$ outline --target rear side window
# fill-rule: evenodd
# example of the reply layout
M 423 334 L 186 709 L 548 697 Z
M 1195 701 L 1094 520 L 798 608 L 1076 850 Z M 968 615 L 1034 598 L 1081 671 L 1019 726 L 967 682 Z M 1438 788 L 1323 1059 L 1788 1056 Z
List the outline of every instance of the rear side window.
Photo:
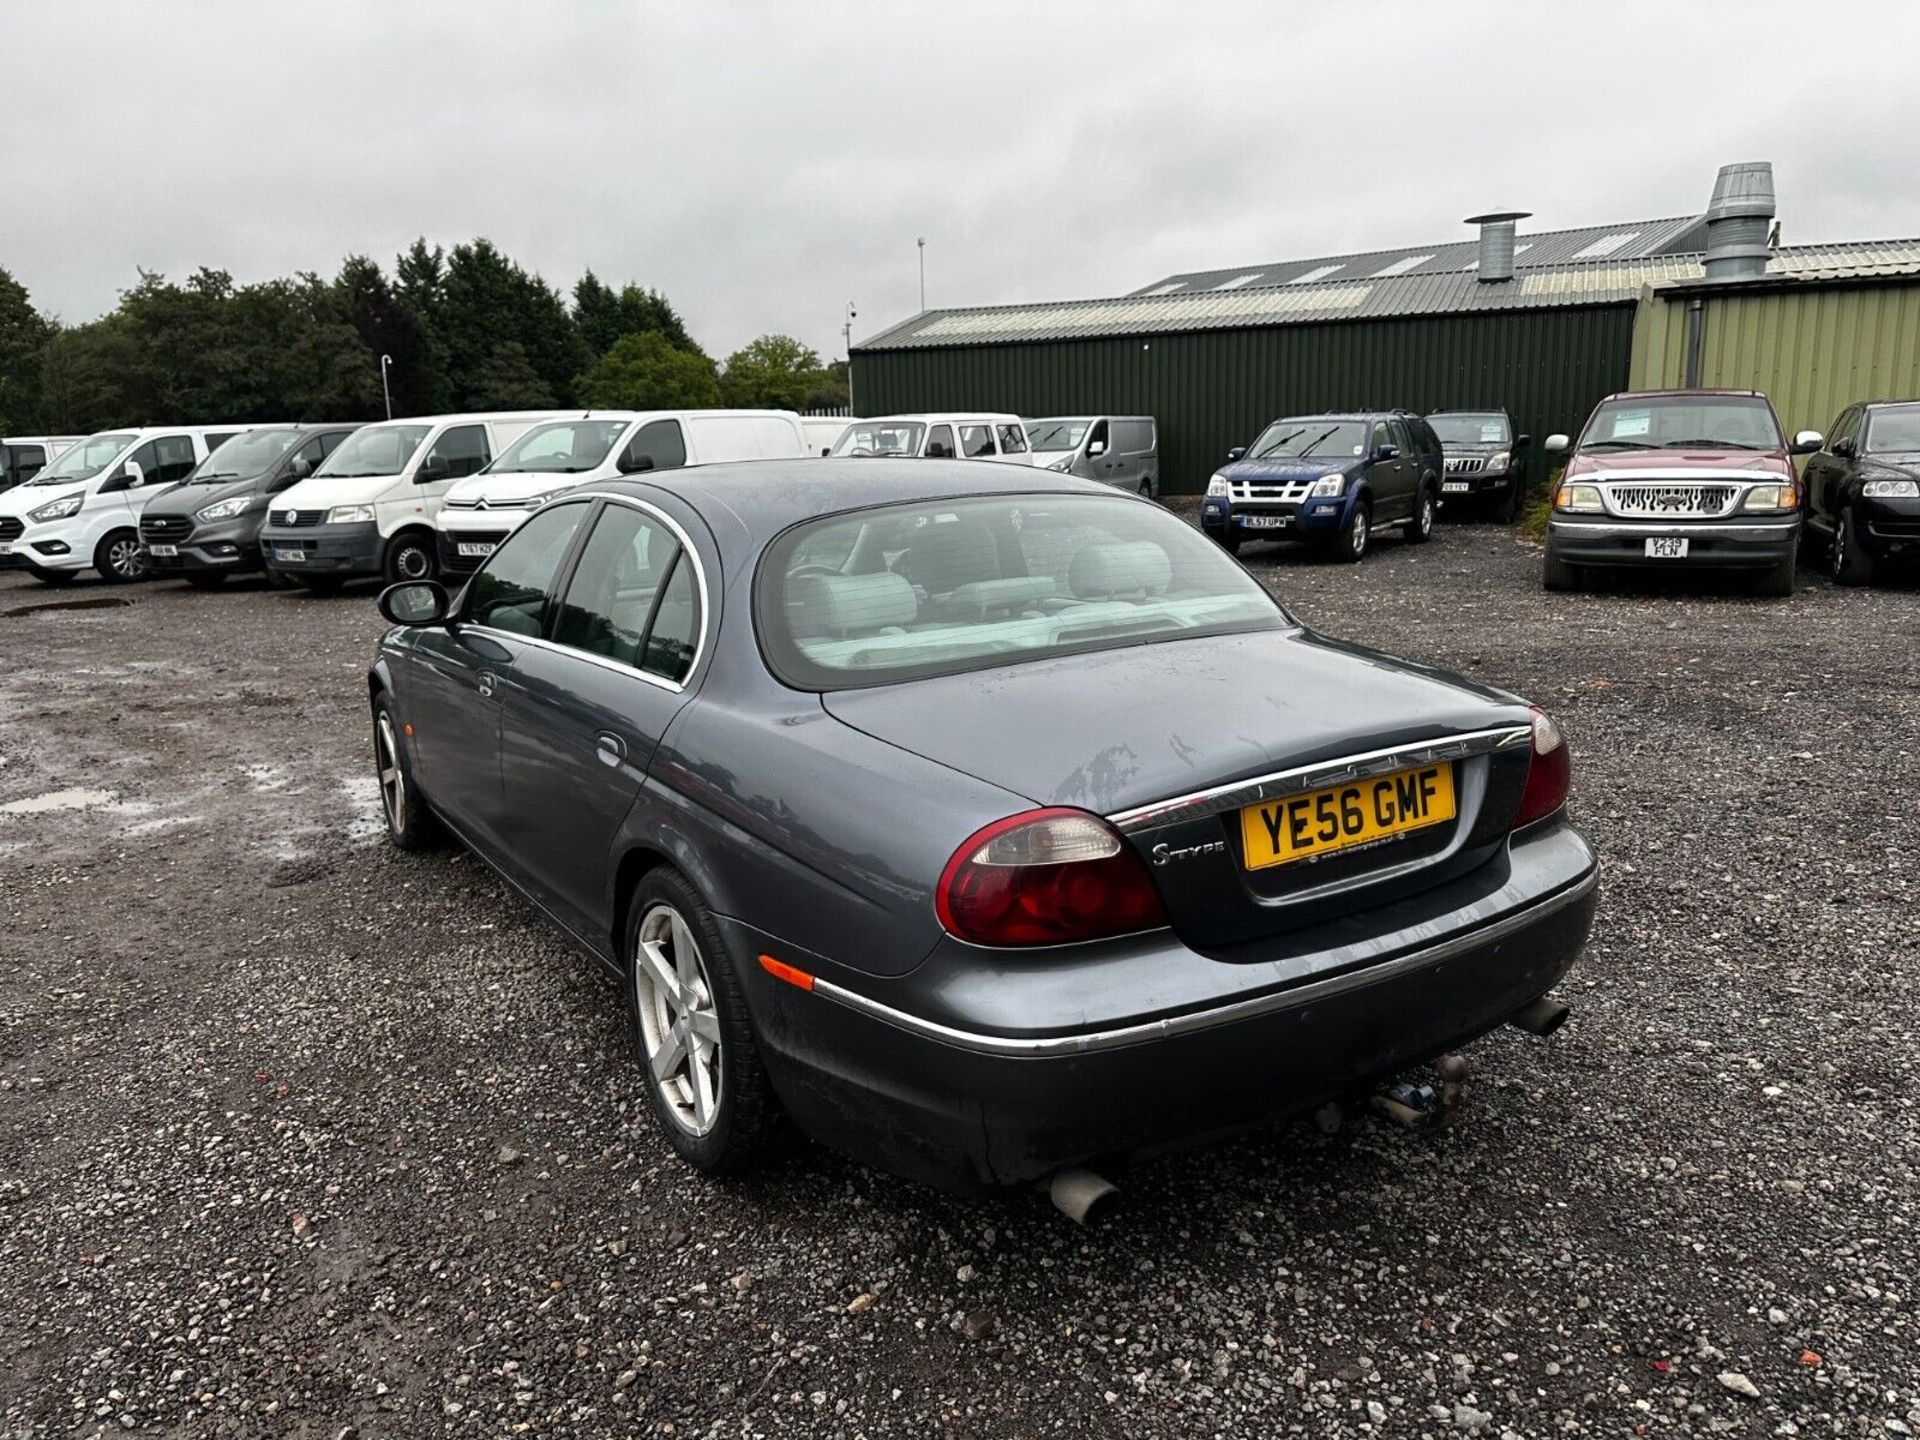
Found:
M 538 637 L 542 631 L 548 591 L 587 507 L 583 502 L 551 507 L 535 514 L 498 547 L 467 586 L 462 614 L 465 620 L 528 637 Z
M 37 445 L 14 445 L 5 448 L 6 473 L 9 481 L 20 481 L 29 478 L 38 472 L 46 463 L 45 447 Z
M 997 427 L 1001 452 L 1008 454 L 1027 454 L 1028 446 L 1021 426 L 1014 424 L 1002 424 Z
M 926 458 L 953 458 L 956 454 L 952 428 L 944 423 L 933 427 L 929 435 L 925 452 Z
M 1114 425 L 1119 450 L 1123 453 L 1136 455 L 1152 451 L 1154 447 L 1153 427 L 1149 422 L 1137 420 L 1117 420 Z
M 690 671 L 700 624 L 694 567 L 671 530 L 656 518 L 628 505 L 608 504 L 602 512 L 582 551 L 555 621 L 554 642 L 637 668 L 678 684 Z
M 651 469 L 660 470 L 680 468 L 686 464 L 686 448 L 681 426 L 677 420 L 655 420 L 643 426 L 628 444 L 627 453 L 635 464 L 644 458 L 652 461 Z
M 145 469 L 146 483 L 171 484 L 185 478 L 195 467 L 198 462 L 191 436 L 162 436 L 153 442 L 153 463 Z
M 960 425 L 959 432 L 962 457 L 977 458 L 996 454 L 991 426 L 986 424 Z
M 491 460 L 490 444 L 484 425 L 467 425 L 449 428 L 434 442 L 422 466 L 423 470 L 434 465 L 436 460 L 444 462 L 446 468 L 444 478 L 458 478 L 474 474 Z

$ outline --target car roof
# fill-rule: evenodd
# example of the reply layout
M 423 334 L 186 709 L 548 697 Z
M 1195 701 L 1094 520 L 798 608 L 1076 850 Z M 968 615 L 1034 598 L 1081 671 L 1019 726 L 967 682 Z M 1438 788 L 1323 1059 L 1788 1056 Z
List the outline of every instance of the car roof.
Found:
M 1767 399 L 1766 393 L 1753 389 L 1719 388 L 1669 388 L 1616 392 L 1603 397 L 1603 401 L 1656 397 L 1686 398 L 1700 396 Z
M 1016 464 L 969 460 L 804 457 L 793 459 L 737 461 L 664 472 L 672 478 L 649 482 L 636 477 L 593 484 L 592 489 L 650 500 L 663 492 L 679 497 L 703 514 L 731 513 L 759 544 L 800 520 L 846 511 L 894 504 L 995 495 L 1079 495 L 1100 497 L 1124 504 L 1144 503 L 1107 485 Z
M 1486 407 L 1472 407 L 1440 409 L 1428 412 L 1423 418 L 1446 415 L 1466 415 L 1489 414 L 1508 415 L 1502 406 L 1488 406 Z
M 1023 423 L 1018 415 L 1008 412 L 995 412 L 983 410 L 944 412 L 905 413 L 866 417 L 848 418 L 847 424 L 874 424 L 890 422 L 908 422 L 935 423 L 970 420 Z

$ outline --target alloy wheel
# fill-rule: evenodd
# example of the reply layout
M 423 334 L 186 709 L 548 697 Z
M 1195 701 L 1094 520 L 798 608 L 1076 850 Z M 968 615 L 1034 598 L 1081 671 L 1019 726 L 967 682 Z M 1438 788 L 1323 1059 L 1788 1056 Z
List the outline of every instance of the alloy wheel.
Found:
M 146 573 L 147 561 L 145 553 L 137 539 L 121 538 L 114 541 L 109 545 L 107 553 L 108 565 L 116 577 L 129 581 L 138 580 Z
M 397 742 L 390 717 L 384 713 L 379 716 L 376 729 L 378 774 L 383 804 L 390 828 L 396 834 L 404 832 L 406 820 L 406 802 L 404 778 L 401 771 Z
M 1370 523 L 1367 510 L 1364 505 L 1356 509 L 1351 525 L 1350 538 L 1350 552 L 1356 560 L 1364 555 L 1368 544 Z
M 1430 493 L 1423 492 L 1417 524 L 1420 534 L 1423 538 L 1431 534 L 1435 519 L 1434 501 Z
M 1837 582 L 1844 573 L 1847 560 L 1846 549 L 1846 515 L 1843 511 L 1833 527 L 1829 556 L 1831 577 Z
M 632 979 L 649 1074 L 668 1114 L 680 1128 L 695 1136 L 708 1134 L 719 1115 L 722 1083 L 720 1023 L 704 958 L 688 923 L 671 905 L 657 903 L 644 916 L 639 927 Z

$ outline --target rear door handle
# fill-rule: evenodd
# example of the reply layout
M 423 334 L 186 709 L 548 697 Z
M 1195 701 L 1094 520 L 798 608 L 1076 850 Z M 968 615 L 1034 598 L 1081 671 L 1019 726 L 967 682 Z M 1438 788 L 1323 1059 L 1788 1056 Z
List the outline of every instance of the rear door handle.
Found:
M 598 757 L 601 763 L 615 768 L 624 761 L 627 751 L 625 743 L 618 735 L 611 732 L 602 731 L 597 734 L 596 739 Z

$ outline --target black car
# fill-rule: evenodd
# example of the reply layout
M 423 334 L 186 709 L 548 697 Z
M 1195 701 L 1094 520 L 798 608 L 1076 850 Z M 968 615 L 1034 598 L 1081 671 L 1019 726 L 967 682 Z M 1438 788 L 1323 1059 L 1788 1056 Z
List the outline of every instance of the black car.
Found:
M 1202 529 L 1232 554 L 1247 540 L 1304 540 L 1331 558 L 1354 562 L 1364 557 L 1376 532 L 1397 527 L 1410 544 L 1429 540 L 1439 503 L 1443 455 L 1439 438 L 1421 416 L 1398 410 L 1385 412 L 1352 412 L 1282 418 L 1269 424 L 1249 447 L 1238 447 L 1228 452 L 1228 463 L 1211 477 L 1202 506 Z
M 1508 524 L 1519 517 L 1526 495 L 1523 455 L 1530 445 L 1531 436 L 1516 433 L 1510 416 L 1503 410 L 1434 411 L 1425 418 L 1438 436 L 1445 457 L 1441 486 L 1443 507 L 1450 511 L 1478 510 Z
M 219 447 L 176 486 L 152 499 L 140 516 L 139 535 L 155 578 L 180 577 L 203 589 L 219 585 L 228 575 L 265 569 L 258 539 L 270 498 L 308 476 L 357 426 L 350 424 L 269 427 L 247 431 Z
M 1805 538 L 1825 544 L 1831 577 L 1842 586 L 1871 584 L 1883 560 L 1920 553 L 1920 401 L 1854 403 L 1840 414 L 1824 447 L 1808 459 L 1802 478 L 1806 493 Z
M 704 466 L 660 483 L 617 479 L 553 498 L 499 545 L 454 600 L 433 581 L 401 582 L 380 597 L 389 621 L 369 676 L 375 756 L 391 841 L 416 850 L 444 826 L 523 890 L 623 985 L 639 1067 L 634 1084 L 677 1153 L 702 1170 L 752 1162 L 782 1110 L 814 1135 L 889 1168 L 936 1180 L 1008 1185 L 1358 1093 L 1510 1021 L 1540 1034 L 1565 1012 L 1545 995 L 1576 960 L 1595 910 L 1596 857 L 1567 817 L 1569 753 L 1551 719 L 1510 693 L 1315 634 L 1175 514 L 1097 483 L 976 461 L 804 459 Z

